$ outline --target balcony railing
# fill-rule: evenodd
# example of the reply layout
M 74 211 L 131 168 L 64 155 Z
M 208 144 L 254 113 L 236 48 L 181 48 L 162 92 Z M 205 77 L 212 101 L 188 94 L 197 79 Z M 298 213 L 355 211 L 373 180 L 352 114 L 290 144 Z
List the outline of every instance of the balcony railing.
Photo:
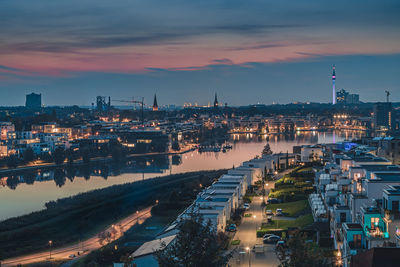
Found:
M 368 229 L 365 231 L 367 238 L 372 239 L 389 239 L 389 234 L 387 232 L 383 232 L 380 228 L 377 228 L 373 229 Z

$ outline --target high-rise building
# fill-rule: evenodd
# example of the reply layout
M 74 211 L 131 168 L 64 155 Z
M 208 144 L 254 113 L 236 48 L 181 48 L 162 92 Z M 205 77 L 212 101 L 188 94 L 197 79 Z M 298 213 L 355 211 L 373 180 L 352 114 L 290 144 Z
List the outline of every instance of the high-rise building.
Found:
M 336 103 L 339 104 L 359 104 L 359 95 L 357 94 L 351 94 L 345 90 L 343 89 L 342 89 L 337 92 L 336 93 Z
M 154 96 L 153 107 L 153 111 L 158 111 L 158 106 L 156 94 Z
M 214 108 L 218 108 L 219 105 L 217 97 L 217 93 L 215 93 L 214 106 Z
M 375 129 L 383 129 L 381 128 L 387 129 L 391 129 L 392 127 L 392 103 L 390 102 L 379 102 L 374 104 L 374 125 Z
M 335 69 L 335 65 L 333 65 L 332 81 L 332 104 L 336 104 L 336 93 L 335 86 L 336 76 Z
M 41 94 L 30 93 L 32 94 L 26 94 L 26 101 L 25 106 L 28 108 L 40 108 L 42 104 L 41 101 Z
M 346 90 L 342 89 L 337 92 L 336 93 L 336 103 L 341 104 L 345 104 L 346 100 L 346 98 L 349 94 Z

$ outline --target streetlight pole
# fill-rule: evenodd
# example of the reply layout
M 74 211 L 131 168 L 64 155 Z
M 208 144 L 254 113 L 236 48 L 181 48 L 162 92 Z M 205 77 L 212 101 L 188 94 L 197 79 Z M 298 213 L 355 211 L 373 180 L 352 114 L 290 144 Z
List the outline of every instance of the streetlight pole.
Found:
M 246 249 L 248 253 L 249 261 L 249 265 L 247 266 L 251 267 L 251 260 L 250 247 L 246 247 Z
M 254 220 L 255 224 L 256 236 L 257 238 L 257 228 L 256 215 L 253 215 Z
M 52 257 L 51 259 L 52 245 L 52 240 L 49 240 L 48 244 L 49 243 L 50 250 L 49 251 L 49 258 L 51 261 Z

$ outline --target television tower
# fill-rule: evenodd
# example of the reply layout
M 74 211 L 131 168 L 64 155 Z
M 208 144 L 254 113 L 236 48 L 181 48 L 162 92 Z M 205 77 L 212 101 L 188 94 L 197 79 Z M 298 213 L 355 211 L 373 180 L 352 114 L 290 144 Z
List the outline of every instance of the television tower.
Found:
M 333 105 L 336 104 L 336 97 L 335 82 L 336 78 L 335 69 L 335 65 L 333 65 L 332 81 L 332 103 Z

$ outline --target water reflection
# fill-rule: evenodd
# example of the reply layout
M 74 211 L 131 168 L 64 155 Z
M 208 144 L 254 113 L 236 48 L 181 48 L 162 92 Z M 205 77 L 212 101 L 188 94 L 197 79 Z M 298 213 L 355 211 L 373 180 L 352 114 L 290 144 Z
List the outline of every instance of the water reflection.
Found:
M 76 176 L 88 181 L 93 177 L 101 177 L 105 180 L 107 180 L 109 176 L 118 176 L 122 174 L 133 173 L 143 173 L 162 174 L 169 169 L 171 165 L 177 165 L 182 164 L 181 155 L 175 155 L 171 157 L 163 154 L 162 156 L 138 157 L 123 163 L 108 162 L 96 163 L 90 165 L 74 166 L 67 166 L 63 168 L 28 171 L 1 177 L 0 180 L 0 185 L 6 186 L 10 189 L 13 190 L 17 189 L 18 184 L 23 183 L 30 185 L 34 185 L 35 182 L 53 181 L 57 187 L 61 187 L 65 185 L 67 179 L 71 182 L 73 182 Z
M 190 171 L 230 168 L 239 165 L 244 161 L 260 154 L 266 142 L 268 141 L 273 152 L 291 152 L 293 146 L 305 144 L 338 142 L 347 139 L 360 138 L 364 134 L 359 132 L 338 132 L 334 133 L 324 132 L 312 132 L 302 133 L 298 132 L 290 135 L 271 135 L 235 134 L 230 137 L 229 141 L 233 148 L 223 152 L 203 152 L 193 151 L 182 155 L 166 156 L 139 157 L 133 158 L 125 163 L 118 163 L 102 162 L 87 166 L 68 166 L 63 168 L 48 170 L 41 170 L 26 172 L 0 177 L 0 220 L 42 209 L 45 203 L 49 201 L 116 184 L 121 184 L 159 176 Z

